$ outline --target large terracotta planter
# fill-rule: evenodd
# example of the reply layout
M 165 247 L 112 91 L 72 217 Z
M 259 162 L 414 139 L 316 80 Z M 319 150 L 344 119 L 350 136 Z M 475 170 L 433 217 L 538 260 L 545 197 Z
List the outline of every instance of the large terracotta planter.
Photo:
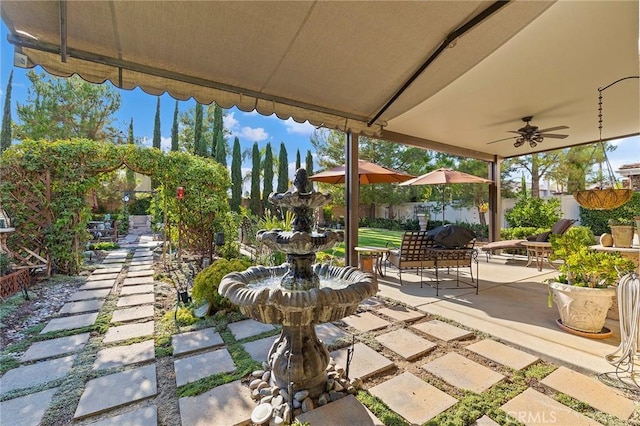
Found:
M 616 292 L 615 288 L 599 288 L 579 287 L 552 281 L 549 286 L 552 291 L 553 300 L 558 308 L 562 324 L 570 328 L 587 333 L 599 333 L 603 328 L 607 314 L 608 309 L 612 306 L 612 299 Z
M 613 239 L 613 246 L 620 248 L 628 248 L 632 247 L 633 238 L 634 232 L 634 225 L 610 225 L 611 232 Z

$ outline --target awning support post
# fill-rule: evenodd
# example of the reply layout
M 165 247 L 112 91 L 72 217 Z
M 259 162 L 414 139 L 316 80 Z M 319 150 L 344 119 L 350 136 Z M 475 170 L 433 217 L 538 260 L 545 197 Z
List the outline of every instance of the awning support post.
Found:
M 501 175 L 500 171 L 501 167 L 502 157 L 494 156 L 493 161 L 489 162 L 489 178 L 494 182 L 489 185 L 489 242 L 500 241 L 501 217 L 501 199 L 500 195 L 501 191 L 501 185 L 500 181 Z
M 345 139 L 345 158 L 346 162 L 345 179 L 345 199 L 346 203 L 345 220 L 345 262 L 347 266 L 357 266 L 358 261 L 355 249 L 358 243 L 359 211 L 359 183 L 358 160 L 358 135 L 347 131 Z

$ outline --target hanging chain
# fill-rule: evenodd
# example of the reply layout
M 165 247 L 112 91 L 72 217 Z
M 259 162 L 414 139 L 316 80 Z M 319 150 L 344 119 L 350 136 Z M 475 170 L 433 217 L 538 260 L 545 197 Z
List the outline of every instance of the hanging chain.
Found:
M 599 93 L 598 100 L 598 117 L 599 139 L 599 143 L 603 151 L 604 158 L 609 176 L 611 187 L 615 187 L 616 180 L 614 172 L 612 167 L 608 159 L 606 151 L 605 146 L 602 140 L 603 118 L 602 108 L 603 102 L 603 97 L 602 92 L 612 86 L 624 80 L 634 78 L 640 78 L 640 76 L 629 76 L 617 80 L 604 87 L 601 87 L 597 89 Z M 600 177 L 601 180 L 600 185 L 604 187 L 602 173 Z

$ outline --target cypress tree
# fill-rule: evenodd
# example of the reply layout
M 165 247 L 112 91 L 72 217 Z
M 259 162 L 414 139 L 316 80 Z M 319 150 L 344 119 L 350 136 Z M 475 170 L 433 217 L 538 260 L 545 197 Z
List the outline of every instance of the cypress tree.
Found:
M 194 138 L 194 154 L 205 157 L 206 153 L 203 145 L 202 144 L 204 141 L 202 134 L 203 120 L 203 109 L 202 104 L 196 103 L 195 110 Z
M 231 178 L 232 182 L 231 193 L 231 211 L 240 212 L 241 199 L 242 195 L 242 184 L 241 161 L 241 151 L 239 139 L 235 136 L 234 140 L 231 169 Z
M 284 142 L 281 142 L 279 156 L 278 173 L 278 177 L 277 192 L 282 193 L 287 191 L 289 185 L 288 166 L 288 157 L 286 149 Z
M 178 102 L 176 99 L 173 118 L 173 122 L 171 136 L 171 151 L 179 151 L 179 138 L 178 133 L 179 129 L 178 124 Z
M 264 207 L 263 211 L 271 210 L 272 204 L 268 202 L 268 197 L 273 191 L 273 180 L 274 176 L 273 165 L 273 159 L 272 150 L 269 142 L 266 147 L 265 154 L 263 169 L 263 197 Z
M 313 167 L 313 157 L 310 150 L 307 150 L 305 161 L 305 167 L 309 176 L 313 175 L 314 174 Z
M 213 137 L 211 149 L 211 156 L 215 158 L 218 162 L 223 163 L 218 160 L 218 153 L 219 149 L 218 146 L 221 140 L 224 144 L 224 139 L 223 116 L 222 110 L 217 104 L 213 104 L 214 112 L 213 133 Z M 226 147 L 224 147 L 223 151 L 226 157 Z M 225 157 L 224 164 L 226 167 L 226 159 Z
M 215 145 L 216 149 L 215 154 L 215 160 L 219 163 L 226 167 L 227 163 L 226 156 L 227 158 L 226 147 L 226 142 L 224 138 L 224 134 L 222 132 L 218 133 Z
M 7 149 L 11 146 L 12 138 L 12 131 L 11 126 L 12 122 L 11 115 L 11 99 L 12 85 L 13 69 L 10 74 L 5 93 L 5 101 L 2 121 L 0 139 L 0 153 Z
M 300 167 L 301 169 L 301 156 L 300 151 L 301 150 L 297 149 L 296 156 L 296 164 L 295 168 L 297 171 Z
M 127 190 L 134 190 L 136 185 L 135 176 L 135 172 L 128 167 L 127 166 L 126 173 L 126 186 Z M 127 144 L 135 144 L 134 138 L 133 123 L 133 118 L 131 118 L 128 131 Z
M 161 149 L 161 135 L 160 112 L 160 97 L 157 98 L 157 103 L 154 124 L 153 143 L 153 147 Z
M 252 173 L 251 180 L 250 205 L 250 209 L 251 213 L 257 216 L 261 216 L 261 208 L 260 185 L 260 154 L 257 142 L 254 142 L 252 154 Z
M 307 150 L 305 161 L 305 167 L 307 171 L 308 176 L 312 176 L 314 174 L 313 167 L 314 169 L 313 162 L 313 157 L 310 150 Z M 312 191 L 313 189 L 313 184 L 310 180 L 309 185 L 308 191 Z

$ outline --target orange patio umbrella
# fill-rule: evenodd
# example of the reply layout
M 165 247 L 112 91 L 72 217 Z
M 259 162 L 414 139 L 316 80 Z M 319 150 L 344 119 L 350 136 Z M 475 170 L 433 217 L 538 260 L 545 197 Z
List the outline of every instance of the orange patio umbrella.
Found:
M 472 183 L 492 183 L 491 180 L 451 169 L 444 168 L 440 168 L 399 184 L 402 186 L 427 185 L 467 184 Z M 445 194 L 443 188 L 443 195 L 442 220 L 444 223 L 445 207 Z
M 394 170 L 363 160 L 358 160 L 358 166 L 359 184 L 390 183 L 398 183 L 407 181 L 415 177 L 406 173 Z M 345 183 L 346 168 L 345 164 L 331 169 L 327 170 L 314 175 L 308 178 L 312 181 L 333 184 L 341 184 Z

